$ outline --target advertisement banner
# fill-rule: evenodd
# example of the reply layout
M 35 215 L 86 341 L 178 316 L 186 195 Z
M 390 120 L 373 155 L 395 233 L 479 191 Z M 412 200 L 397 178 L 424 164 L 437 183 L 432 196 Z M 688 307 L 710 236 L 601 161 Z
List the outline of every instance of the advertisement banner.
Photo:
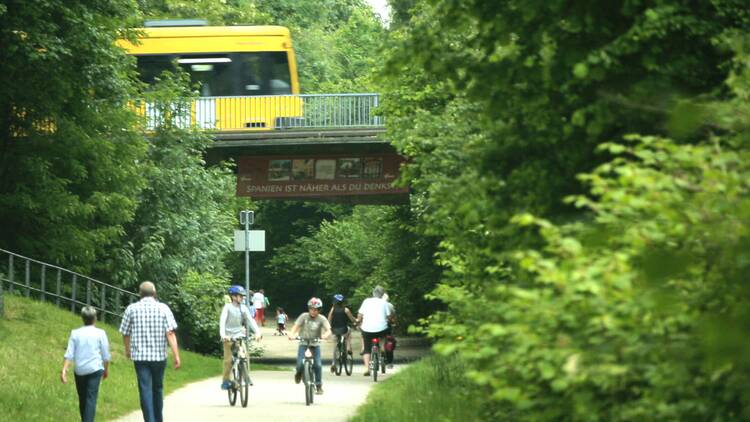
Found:
M 408 195 L 409 189 L 405 187 L 394 187 L 393 183 L 398 176 L 400 165 L 406 160 L 397 154 L 371 154 L 373 155 L 305 156 L 244 156 L 238 158 L 237 195 L 263 199 L 267 198 L 296 199 L 342 196 L 393 195 Z

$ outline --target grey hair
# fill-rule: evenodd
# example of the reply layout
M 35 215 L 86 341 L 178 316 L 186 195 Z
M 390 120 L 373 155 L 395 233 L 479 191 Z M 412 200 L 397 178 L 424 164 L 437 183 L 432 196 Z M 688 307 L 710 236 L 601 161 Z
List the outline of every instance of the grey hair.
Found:
M 90 306 L 84 306 L 81 310 L 81 315 L 84 325 L 92 325 L 96 321 L 97 315 L 97 310 Z
M 373 296 L 379 298 L 381 298 L 385 292 L 384 288 L 382 286 L 378 285 L 373 289 Z
M 148 281 L 145 281 L 140 284 L 139 289 L 139 294 L 141 298 L 146 297 L 155 297 L 156 295 L 156 290 L 155 286 L 152 282 Z

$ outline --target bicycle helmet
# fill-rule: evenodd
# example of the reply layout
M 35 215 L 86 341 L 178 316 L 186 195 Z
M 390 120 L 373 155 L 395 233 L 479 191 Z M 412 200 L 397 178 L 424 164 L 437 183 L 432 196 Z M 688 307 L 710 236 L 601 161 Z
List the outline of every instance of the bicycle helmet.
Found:
M 308 308 L 322 308 L 323 304 L 322 302 L 319 298 L 313 297 L 307 303 Z
M 344 297 L 342 294 L 335 294 L 333 297 L 335 301 L 339 302 L 343 302 L 345 298 Z
M 234 285 L 229 287 L 228 291 L 229 295 L 240 295 L 245 296 L 247 295 L 245 290 L 244 287 L 238 285 Z

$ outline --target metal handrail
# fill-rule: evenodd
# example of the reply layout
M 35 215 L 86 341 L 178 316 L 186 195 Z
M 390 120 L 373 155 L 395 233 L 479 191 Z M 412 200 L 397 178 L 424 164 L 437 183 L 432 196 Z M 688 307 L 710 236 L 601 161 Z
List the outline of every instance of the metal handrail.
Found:
M 199 97 L 195 99 L 162 104 L 144 101 L 135 102 L 134 107 L 145 117 L 147 129 L 151 130 L 168 121 L 177 126 L 183 128 L 194 126 L 200 129 L 215 131 L 256 131 L 306 128 L 325 129 L 348 128 L 384 128 L 384 118 L 375 114 L 379 101 L 379 93 L 344 94 L 312 94 L 288 95 Z
M 76 307 L 92 306 L 101 312 L 101 320 L 105 322 L 107 314 L 120 319 L 126 306 L 140 298 L 136 294 L 82 274 L 2 249 L 0 253 L 6 255 L 7 259 L 0 260 L 0 292 L 3 292 L 3 284 L 8 284 L 8 293 L 15 293 L 16 287 L 20 292 L 25 292 L 25 297 L 32 297 L 32 292 L 38 293 L 40 301 L 47 301 L 48 296 L 52 298 L 57 306 L 69 306 L 72 312 L 76 312 Z M 53 292 L 51 285 L 48 281 L 47 274 L 49 270 L 56 273 Z M 85 283 L 86 287 L 83 293 L 78 289 L 80 283 Z M 17 275 L 23 275 L 23 282 L 16 280 Z M 23 271 L 16 264 L 17 260 L 22 263 Z M 85 293 L 85 301 L 80 297 Z M 38 267 L 35 275 L 34 269 Z M 126 303 L 122 303 L 124 297 Z

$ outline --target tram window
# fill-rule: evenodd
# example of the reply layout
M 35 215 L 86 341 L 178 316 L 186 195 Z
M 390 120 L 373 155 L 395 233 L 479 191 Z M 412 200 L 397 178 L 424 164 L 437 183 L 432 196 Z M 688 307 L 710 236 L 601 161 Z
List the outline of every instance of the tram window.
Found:
M 286 52 L 272 52 L 268 54 L 270 66 L 270 90 L 271 95 L 286 95 L 291 94 L 291 85 L 288 60 Z
M 241 55 L 241 79 L 242 93 L 239 95 L 262 95 L 267 93 L 263 84 L 263 80 L 262 57 L 260 53 L 249 53 Z
M 173 57 L 168 55 L 148 55 L 144 56 L 137 56 L 137 65 L 139 72 L 140 79 L 147 84 L 154 84 L 157 77 L 164 71 L 174 71 L 174 67 L 172 61 Z
M 192 83 L 199 85 L 200 93 L 201 97 L 216 96 L 227 96 L 234 95 L 233 89 L 232 66 L 232 62 L 231 58 L 224 55 L 183 55 L 178 60 L 179 65 L 190 74 Z

